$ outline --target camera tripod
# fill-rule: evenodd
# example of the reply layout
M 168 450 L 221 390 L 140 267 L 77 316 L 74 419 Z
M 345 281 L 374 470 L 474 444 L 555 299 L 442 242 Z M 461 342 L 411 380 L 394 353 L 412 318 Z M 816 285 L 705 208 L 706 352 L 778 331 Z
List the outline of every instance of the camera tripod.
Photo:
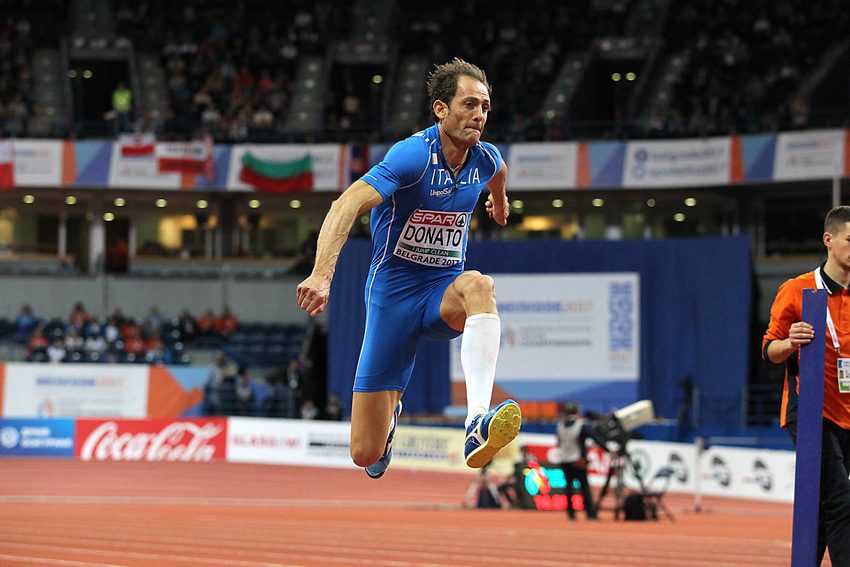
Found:
M 666 491 L 649 491 L 639 467 L 635 463 L 632 457 L 623 443 L 616 452 L 611 453 L 611 461 L 606 479 L 598 499 L 598 508 L 601 508 L 601 504 L 613 481 L 615 500 L 614 514 L 615 520 L 620 520 L 620 514 L 625 508 L 625 484 L 624 473 L 627 466 L 631 467 L 632 473 L 637 481 L 640 488 L 639 493 L 647 510 L 649 517 L 657 520 L 657 510 L 660 509 L 671 521 L 675 521 L 674 516 L 664 502 L 663 497 Z M 657 473 L 655 477 L 666 477 L 668 481 L 673 472 L 672 468 L 666 467 Z

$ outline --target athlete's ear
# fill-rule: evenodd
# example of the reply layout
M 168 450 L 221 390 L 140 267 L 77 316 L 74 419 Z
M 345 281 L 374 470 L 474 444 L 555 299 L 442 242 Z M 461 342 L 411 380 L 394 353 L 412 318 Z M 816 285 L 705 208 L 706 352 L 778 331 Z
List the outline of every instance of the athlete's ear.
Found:
M 433 104 L 432 110 L 439 120 L 442 121 L 446 116 L 448 112 L 448 106 L 444 101 L 437 99 Z
M 830 232 L 825 232 L 823 235 L 823 242 L 827 249 L 831 249 L 832 236 Z

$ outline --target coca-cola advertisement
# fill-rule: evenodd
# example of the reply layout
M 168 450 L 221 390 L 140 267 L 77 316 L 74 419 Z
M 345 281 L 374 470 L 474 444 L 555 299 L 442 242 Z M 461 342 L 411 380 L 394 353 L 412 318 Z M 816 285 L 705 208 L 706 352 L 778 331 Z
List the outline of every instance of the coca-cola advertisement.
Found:
M 125 419 L 103 420 L 85 419 L 77 420 L 75 440 L 75 455 L 83 460 L 106 461 L 164 461 L 205 462 L 226 459 L 227 420 L 223 418 L 212 419 L 159 419 L 143 420 Z

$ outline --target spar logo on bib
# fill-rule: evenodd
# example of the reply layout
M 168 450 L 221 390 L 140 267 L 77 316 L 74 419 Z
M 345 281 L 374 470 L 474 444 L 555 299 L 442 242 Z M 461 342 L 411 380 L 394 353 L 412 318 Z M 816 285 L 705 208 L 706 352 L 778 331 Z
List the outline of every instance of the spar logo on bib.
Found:
M 449 267 L 461 262 L 469 217 L 469 213 L 419 210 L 418 208 L 409 218 L 403 227 L 393 255 L 421 265 L 436 267 Z

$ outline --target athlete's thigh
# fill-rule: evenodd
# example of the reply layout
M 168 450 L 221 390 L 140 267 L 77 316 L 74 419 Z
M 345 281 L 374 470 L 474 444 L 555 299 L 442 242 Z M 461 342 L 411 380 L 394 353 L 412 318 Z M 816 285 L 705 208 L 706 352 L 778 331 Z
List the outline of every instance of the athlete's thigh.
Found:
M 465 320 L 465 311 L 457 293 L 454 289 L 454 284 L 458 277 L 449 276 L 444 280 L 437 282 L 428 290 L 425 302 L 422 329 L 422 335 L 431 340 L 450 340 L 462 334 L 463 327 Z
M 388 390 L 405 391 L 414 363 L 417 344 L 421 333 L 422 314 L 421 299 L 397 295 L 372 300 L 367 308 L 366 326 L 355 378 L 354 392 L 370 392 Z

